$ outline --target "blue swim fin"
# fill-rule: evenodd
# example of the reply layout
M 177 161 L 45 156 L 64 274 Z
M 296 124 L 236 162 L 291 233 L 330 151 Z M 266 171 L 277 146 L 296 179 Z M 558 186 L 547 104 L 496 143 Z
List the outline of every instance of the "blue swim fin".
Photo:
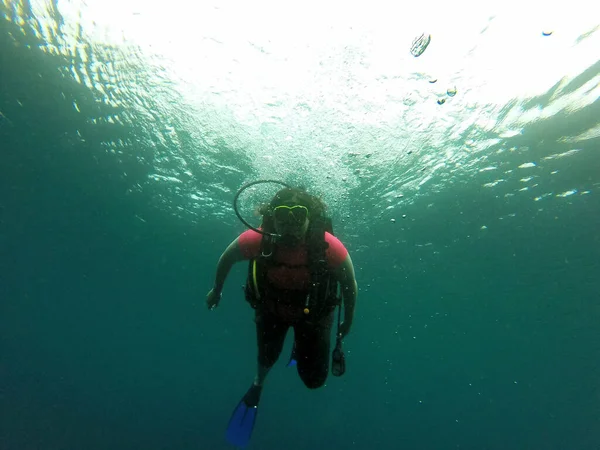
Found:
M 226 438 L 228 442 L 238 447 L 247 447 L 252 434 L 258 410 L 258 406 L 262 390 L 262 386 L 257 386 L 253 384 L 247 392 L 234 410 L 229 422 L 226 433 Z

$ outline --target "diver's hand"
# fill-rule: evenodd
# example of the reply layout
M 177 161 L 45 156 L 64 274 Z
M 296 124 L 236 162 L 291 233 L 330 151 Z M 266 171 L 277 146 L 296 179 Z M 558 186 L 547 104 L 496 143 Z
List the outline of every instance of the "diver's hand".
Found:
M 352 322 L 347 320 L 343 320 L 345 321 L 340 324 L 338 335 L 343 339 L 350 331 L 350 327 L 351 329 Z
M 211 310 L 215 309 L 218 305 L 221 299 L 222 294 L 217 292 L 213 289 L 211 289 L 208 293 L 206 297 L 206 304 L 209 310 Z

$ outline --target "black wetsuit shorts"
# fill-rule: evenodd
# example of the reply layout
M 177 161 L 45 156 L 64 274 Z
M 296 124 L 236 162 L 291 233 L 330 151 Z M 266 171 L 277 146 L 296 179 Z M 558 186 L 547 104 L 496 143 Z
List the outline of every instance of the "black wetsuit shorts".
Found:
M 258 348 L 258 361 L 262 366 L 270 368 L 278 359 L 282 351 L 286 335 L 291 326 L 294 330 L 294 339 L 298 373 L 306 386 L 310 388 L 319 388 L 326 382 L 329 370 L 329 361 L 331 342 L 331 330 L 333 322 L 333 311 L 314 321 L 301 320 L 291 322 L 283 320 L 270 312 L 257 310 L 255 320 L 256 324 Z

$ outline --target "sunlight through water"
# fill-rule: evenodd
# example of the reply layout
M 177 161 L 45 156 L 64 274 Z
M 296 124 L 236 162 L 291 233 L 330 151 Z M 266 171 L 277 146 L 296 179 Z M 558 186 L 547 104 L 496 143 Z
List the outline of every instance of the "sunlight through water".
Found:
M 96 99 L 116 112 L 104 117 L 86 117 L 90 123 L 109 123 L 138 128 L 136 142 L 114 138 L 102 143 L 113 155 L 133 154 L 153 167 L 141 191 L 162 185 L 157 201 L 180 214 L 209 210 L 217 216 L 241 183 L 258 178 L 274 178 L 305 185 L 336 204 L 339 214 L 371 214 L 366 211 L 349 211 L 347 199 L 357 195 L 366 207 L 374 204 L 383 216 L 393 218 L 395 208 L 464 183 L 474 183 L 482 189 L 498 190 L 498 195 L 529 195 L 532 202 L 549 197 L 557 199 L 590 193 L 594 185 L 544 187 L 564 161 L 587 157 L 591 149 L 585 145 L 600 138 L 600 118 L 588 112 L 600 95 L 598 62 L 600 6 L 575 1 L 556 8 L 545 2 L 472 1 L 412 3 L 402 7 L 392 2 L 369 2 L 368 7 L 341 2 L 288 2 L 99 0 L 77 1 L 4 1 L 5 19 L 24 27 L 28 23 L 48 54 L 65 56 L 64 73 L 91 91 Z M 412 41 L 425 32 L 432 40 L 423 54 L 415 58 L 410 51 Z M 576 120 L 578 127 L 556 126 L 566 120 Z

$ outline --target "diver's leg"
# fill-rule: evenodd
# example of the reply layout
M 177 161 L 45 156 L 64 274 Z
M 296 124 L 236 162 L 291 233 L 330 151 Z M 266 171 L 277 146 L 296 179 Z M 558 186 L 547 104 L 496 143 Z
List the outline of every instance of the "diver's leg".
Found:
M 329 370 L 329 365 L 331 332 L 333 321 L 333 313 L 331 313 L 315 323 L 300 323 L 294 326 L 295 340 L 298 372 L 306 387 L 313 389 L 321 387 L 325 382 L 327 378 Z
M 273 365 L 278 359 L 282 350 L 289 325 L 277 319 L 277 317 L 265 312 L 260 312 L 257 310 L 255 319 L 257 332 L 258 354 L 258 366 L 254 384 L 261 387 L 267 375 Z
M 272 366 L 270 367 L 263 366 L 259 361 L 258 364 L 257 373 L 254 380 L 254 385 L 258 386 L 262 386 L 266 377 L 270 370 Z

